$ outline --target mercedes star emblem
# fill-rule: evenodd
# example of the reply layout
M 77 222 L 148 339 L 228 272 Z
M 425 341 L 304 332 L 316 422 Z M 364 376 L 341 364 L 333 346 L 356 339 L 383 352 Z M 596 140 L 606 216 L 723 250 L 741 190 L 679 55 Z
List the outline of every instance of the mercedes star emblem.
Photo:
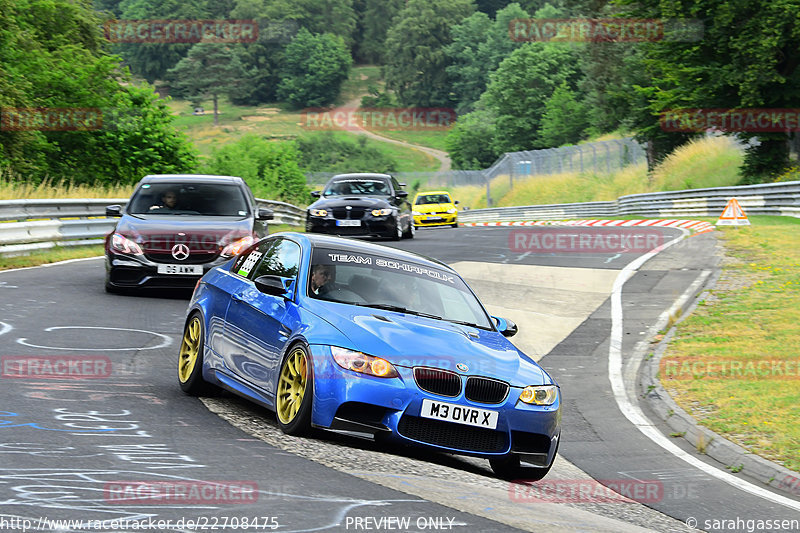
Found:
M 184 260 L 189 257 L 190 251 L 187 245 L 183 244 L 177 244 L 172 247 L 171 251 L 172 255 L 175 259 L 180 261 Z

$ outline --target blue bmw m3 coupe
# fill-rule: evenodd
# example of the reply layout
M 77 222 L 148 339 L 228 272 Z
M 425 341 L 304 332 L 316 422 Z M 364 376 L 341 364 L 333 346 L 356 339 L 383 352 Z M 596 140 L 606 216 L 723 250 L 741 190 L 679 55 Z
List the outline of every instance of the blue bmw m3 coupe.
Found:
M 178 372 L 180 387 L 189 394 L 201 394 L 214 387 L 224 388 L 276 411 L 279 427 L 288 434 L 303 435 L 313 427 L 369 434 L 380 440 L 488 459 L 496 475 L 514 477 L 523 461 L 536 469 L 526 468 L 525 478 L 543 478 L 553 464 L 560 439 L 560 389 L 552 377 L 507 339 L 518 330 L 512 322 L 489 315 L 471 289 L 455 271 L 440 261 L 376 244 L 317 234 L 279 233 L 260 240 L 231 260 L 209 271 L 198 283 L 190 303 L 179 355 Z

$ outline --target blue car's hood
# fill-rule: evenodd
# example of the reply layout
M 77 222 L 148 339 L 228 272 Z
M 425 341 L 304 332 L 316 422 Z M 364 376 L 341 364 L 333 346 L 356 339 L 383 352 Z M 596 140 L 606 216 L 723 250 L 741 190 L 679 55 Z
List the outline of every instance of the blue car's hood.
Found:
M 425 366 L 447 369 L 470 375 L 479 375 L 507 381 L 516 386 L 538 385 L 551 382 L 538 365 L 518 350 L 498 332 L 463 326 L 448 322 L 381 310 L 319 301 L 314 301 L 308 306 L 317 314 L 333 325 L 352 341 L 351 348 L 384 358 L 397 366 Z M 456 368 L 457 364 L 467 365 L 468 370 L 462 372 Z

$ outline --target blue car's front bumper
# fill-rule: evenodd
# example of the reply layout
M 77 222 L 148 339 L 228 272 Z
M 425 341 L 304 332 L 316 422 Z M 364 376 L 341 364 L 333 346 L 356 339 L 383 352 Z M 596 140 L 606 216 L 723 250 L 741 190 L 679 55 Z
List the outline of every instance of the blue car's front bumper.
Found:
M 496 404 L 477 403 L 466 399 L 463 385 L 460 394 L 454 397 L 439 396 L 420 389 L 415 381 L 412 368 L 395 366 L 400 375 L 395 378 L 378 378 L 343 369 L 334 362 L 328 346 L 312 345 L 311 349 L 314 366 L 314 403 L 312 425 L 325 428 L 359 430 L 383 435 L 387 439 L 414 445 L 431 447 L 443 451 L 486 458 L 499 457 L 512 453 L 520 454 L 527 461 L 540 466 L 550 466 L 557 450 L 560 433 L 560 397 L 552 406 L 537 406 L 518 402 L 521 389 L 512 387 L 504 400 Z M 421 417 L 422 400 L 425 399 L 498 412 L 497 429 L 481 428 L 464 424 Z

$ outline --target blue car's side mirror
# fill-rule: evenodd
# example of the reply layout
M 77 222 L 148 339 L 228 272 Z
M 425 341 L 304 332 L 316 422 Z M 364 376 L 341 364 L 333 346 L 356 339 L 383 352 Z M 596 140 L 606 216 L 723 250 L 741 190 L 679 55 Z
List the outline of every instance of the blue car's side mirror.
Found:
M 273 275 L 262 275 L 254 280 L 254 284 L 259 291 L 263 293 L 275 296 L 279 296 L 285 298 L 291 298 L 291 285 L 293 281 L 292 279 Z
M 492 316 L 492 320 L 493 319 L 498 330 L 503 336 L 507 337 L 511 337 L 515 335 L 518 331 L 518 327 L 514 322 L 500 317 Z

